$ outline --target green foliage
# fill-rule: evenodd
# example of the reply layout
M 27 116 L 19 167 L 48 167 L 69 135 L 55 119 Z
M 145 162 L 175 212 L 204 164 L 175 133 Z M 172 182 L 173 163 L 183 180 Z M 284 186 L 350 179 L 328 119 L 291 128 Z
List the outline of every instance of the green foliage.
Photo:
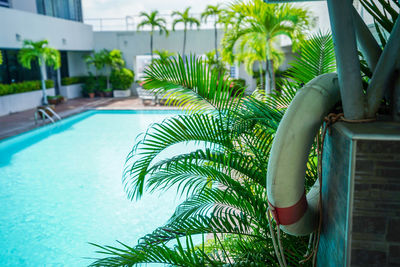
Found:
M 112 89 L 117 90 L 126 90 L 130 88 L 134 80 L 134 72 L 131 70 L 126 68 L 123 68 L 119 69 L 114 69 L 111 73 L 110 77 L 110 81 L 112 85 Z
M 88 67 L 90 66 L 94 66 L 97 72 L 103 69 L 104 67 L 117 68 L 123 67 L 125 65 L 125 61 L 123 60 L 122 53 L 120 50 L 114 49 L 110 51 L 106 49 L 104 49 L 97 52 L 94 52 L 90 55 L 84 56 L 85 60 Z
M 200 26 L 200 22 L 197 18 L 190 16 L 189 10 L 190 12 L 190 7 L 187 7 L 183 12 L 175 11 L 172 12 L 171 16 L 176 18 L 173 20 L 172 27 L 175 32 L 175 28 L 178 23 L 183 23 L 184 25 L 184 29 L 186 32 L 188 25 L 191 29 L 192 26 L 197 26 L 198 29 Z
M 220 73 L 227 73 L 228 69 L 227 71 L 226 65 L 221 59 L 217 58 L 217 55 L 214 49 L 211 51 L 205 53 L 206 58 L 205 61 L 208 66 L 212 69 L 214 70 L 214 69 Z
M 311 14 L 306 10 L 290 4 L 268 4 L 261 0 L 247 0 L 245 1 L 236 1 L 230 4 L 227 14 L 224 19 L 225 23 L 225 34 L 222 40 L 222 56 L 223 60 L 231 64 L 237 62 L 245 64 L 246 71 L 251 75 L 254 62 L 264 62 L 268 61 L 272 63 L 273 68 L 267 69 L 267 75 L 270 82 L 265 84 L 267 92 L 272 89 L 274 85 L 272 81 L 274 77 L 274 71 L 284 59 L 284 55 L 279 48 L 280 38 L 285 35 L 290 38 L 292 42 L 292 46 L 295 50 L 301 41 L 305 39 L 305 34 L 310 26 Z
M 269 230 L 266 176 L 268 161 L 274 135 L 286 109 L 299 88 L 299 83 L 287 80 L 282 84 L 282 92 L 266 96 L 260 95 L 231 97 L 231 79 L 225 79 L 205 64 L 203 60 L 192 55 L 185 64 L 182 58 L 168 59 L 163 63 L 154 63 L 146 70 L 145 87 L 149 89 L 163 88 L 175 104 L 189 111 L 187 114 L 169 118 L 160 123 L 152 125 L 138 140 L 127 160 L 123 179 L 124 187 L 130 199 L 140 198 L 144 191 L 167 190 L 171 188 L 178 188 L 178 194 L 186 195 L 186 199 L 177 208 L 167 223 L 140 239 L 138 245 L 130 246 L 120 243 L 119 247 L 109 246 L 97 246 L 104 257 L 94 262 L 92 266 L 129 266 L 145 263 L 161 263 L 180 266 L 219 266 L 223 265 L 254 266 L 276 266 L 277 262 Z M 308 238 L 290 236 L 283 233 L 281 238 L 285 249 L 284 253 L 290 266 L 297 266 L 307 250 Z M 306 180 L 306 191 L 313 184 L 317 176 L 316 151 L 315 143 L 307 163 Z M 185 143 L 200 144 L 195 149 L 164 159 L 158 156 L 164 151 Z M 194 247 L 192 237 L 197 235 L 203 236 L 203 243 Z M 304 68 L 312 69 L 316 62 L 310 62 Z M 205 242 L 205 236 L 212 236 L 214 240 Z M 175 241 L 176 245 L 171 248 L 170 241 Z M 242 89 L 241 82 L 237 82 L 237 86 Z M 186 239 L 186 244 L 181 243 L 181 239 Z M 276 229 L 274 222 L 271 226 Z
M 1 51 L 0 52 L 0 65 L 2 65 L 3 61 L 3 59 Z
M 165 61 L 167 59 L 176 55 L 176 53 L 168 51 L 168 50 L 163 49 L 161 50 L 154 50 L 154 53 L 159 56 L 159 59 L 157 60 Z
M 215 25 L 221 22 L 220 16 L 226 11 L 220 6 L 222 5 L 218 4 L 216 5 L 207 5 L 205 10 L 201 13 L 201 18 L 205 23 L 211 17 L 215 18 L 214 19 L 214 23 Z
M 8 84 L 0 84 L 0 96 L 12 94 L 28 92 L 38 90 L 42 89 L 41 88 L 41 82 L 39 81 L 26 81 L 24 82 Z M 54 81 L 50 80 L 46 80 L 45 83 L 46 84 L 46 88 L 54 88 Z
M 88 74 L 90 75 L 84 78 L 84 85 L 83 83 L 82 91 L 84 96 L 88 96 L 89 93 L 100 92 L 108 91 L 107 90 L 107 78 L 104 76 L 95 76 L 91 73 Z
M 31 61 L 37 60 L 40 67 L 42 65 L 51 66 L 55 69 L 58 69 L 61 65 L 61 59 L 59 51 L 53 48 L 48 47 L 48 41 L 44 40 L 36 42 L 29 40 L 24 40 L 22 49 L 18 52 L 18 61 L 26 68 L 31 69 Z
M 63 86 L 69 85 L 82 83 L 86 83 L 85 82 L 88 76 L 77 76 L 75 77 L 65 77 L 61 79 L 61 85 L 65 85 Z
M 297 82 L 305 84 L 314 78 L 324 73 L 334 72 L 336 69 L 336 64 L 333 41 L 331 34 L 328 33 L 324 34 L 320 32 L 313 35 L 310 39 L 303 42 L 300 46 L 300 55 L 296 56 L 294 61 L 290 63 L 292 67 L 289 71 L 289 75 L 293 77 Z
M 168 37 L 169 32 L 166 27 L 166 20 L 163 18 L 159 16 L 159 12 L 156 10 L 149 13 L 143 12 L 141 12 L 139 16 L 143 18 L 141 22 L 137 25 L 137 29 L 138 31 L 143 28 L 147 26 L 150 26 L 151 30 L 151 35 L 153 35 L 154 31 L 158 29 L 160 34 L 165 33 Z

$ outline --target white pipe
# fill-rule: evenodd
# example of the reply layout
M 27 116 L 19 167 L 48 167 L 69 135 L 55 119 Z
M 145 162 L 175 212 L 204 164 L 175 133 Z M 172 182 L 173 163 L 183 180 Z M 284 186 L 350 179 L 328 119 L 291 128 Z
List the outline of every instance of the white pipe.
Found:
M 267 186 L 268 200 L 273 207 L 278 209 L 292 207 L 303 197 L 306 168 L 311 147 L 325 116 L 340 99 L 340 94 L 337 73 L 330 73 L 321 75 L 315 78 L 308 83 L 301 89 L 297 93 L 286 112 L 281 121 L 274 139 L 269 160 L 267 176 Z M 300 212 L 297 221 L 287 225 L 281 224 L 281 229 L 289 234 L 298 235 L 305 235 L 309 234 L 316 229 L 318 222 L 319 182 L 317 182 L 307 195 L 306 200 L 307 201 L 304 212 Z M 295 205 L 293 212 L 299 212 Z

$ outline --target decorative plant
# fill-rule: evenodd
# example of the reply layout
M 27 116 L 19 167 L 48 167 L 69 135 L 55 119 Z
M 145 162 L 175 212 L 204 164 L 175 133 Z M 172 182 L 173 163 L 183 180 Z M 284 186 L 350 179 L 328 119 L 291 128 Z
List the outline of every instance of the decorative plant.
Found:
M 137 30 L 139 30 L 147 26 L 150 26 L 150 45 L 151 59 L 153 59 L 153 39 L 154 31 L 158 29 L 160 34 L 160 35 L 164 33 L 165 33 L 167 37 L 169 33 L 166 27 L 166 21 L 163 17 L 159 17 L 159 12 L 156 10 L 150 13 L 142 12 L 141 11 L 140 16 L 144 18 L 143 19 L 139 24 L 138 23 Z
M 123 68 L 119 69 L 114 69 L 111 73 L 110 77 L 110 81 L 112 85 L 112 89 L 117 90 L 126 90 L 130 88 L 134 80 L 134 72 L 131 70 L 126 68 Z
M 198 29 L 200 26 L 200 21 L 194 17 L 190 16 L 189 12 L 190 8 L 191 7 L 187 7 L 184 12 L 182 12 L 176 11 L 172 12 L 172 17 L 175 17 L 172 24 L 173 31 L 175 31 L 175 26 L 179 23 L 183 23 L 184 25 L 184 35 L 183 44 L 182 57 L 185 58 L 185 51 L 186 45 L 187 31 L 188 25 L 191 29 L 193 25 L 196 25 Z
M 225 10 L 221 8 L 221 7 L 220 3 L 216 5 L 208 5 L 204 11 L 201 15 L 201 19 L 205 22 L 207 22 L 208 18 L 213 17 L 214 21 L 214 37 L 215 53 L 217 61 L 219 59 L 218 48 L 218 35 L 217 24 L 221 22 L 220 17 L 223 12 L 225 12 Z
M 104 49 L 97 52 L 95 52 L 91 55 L 85 57 L 86 63 L 89 66 L 94 66 L 95 70 L 95 76 L 98 81 L 97 86 L 97 90 L 102 91 L 109 89 L 109 78 L 111 70 L 116 68 L 120 68 L 125 65 L 125 61 L 123 59 L 121 50 L 114 49 L 111 51 Z M 106 84 L 107 85 L 103 86 L 98 77 L 99 71 L 103 70 L 104 68 L 108 68 L 106 76 L 105 74 L 106 80 Z
M 266 65 L 265 88 L 266 93 L 269 94 L 275 89 L 274 72 L 274 52 L 278 49 L 276 43 L 281 36 L 288 36 L 292 41 L 293 48 L 296 48 L 297 44 L 305 38 L 305 31 L 309 28 L 311 18 L 308 11 L 290 4 L 267 4 L 260 0 L 250 0 L 243 2 L 235 2 L 229 6 L 228 12 L 230 15 L 226 20 L 225 34 L 222 43 L 223 48 L 222 53 L 223 57 L 227 62 L 232 63 L 236 60 L 235 53 L 244 54 L 244 58 L 249 56 L 248 42 L 255 39 L 254 43 L 250 42 L 250 47 L 253 48 L 257 47 L 254 58 L 260 59 L 260 55 L 265 56 L 264 59 Z M 258 48 L 264 49 L 260 52 Z
M 163 49 L 164 50 L 155 50 L 154 53 L 159 56 L 159 60 L 164 61 L 169 58 L 175 56 L 176 54 L 167 50 Z
M 40 67 L 41 80 L 43 96 L 42 100 L 44 105 L 48 105 L 47 99 L 47 95 L 45 81 L 47 76 L 46 73 L 46 66 L 52 66 L 55 70 L 59 68 L 61 64 L 61 60 L 59 51 L 53 48 L 48 47 L 48 41 L 44 40 L 36 42 L 29 40 L 24 40 L 22 49 L 18 52 L 18 59 L 21 64 L 26 68 L 31 69 L 32 61 L 37 61 Z
M 93 263 L 92 266 L 129 266 L 145 263 L 161 263 L 180 266 L 218 266 L 227 265 L 250 266 L 277 266 L 273 241 L 269 232 L 270 227 L 275 228 L 275 224 L 269 222 L 267 217 L 266 174 L 272 139 L 285 110 L 299 87 L 298 83 L 288 80 L 281 95 L 272 94 L 268 98 L 268 104 L 256 96 L 245 97 L 239 94 L 231 98 L 230 80 L 209 69 L 202 60 L 190 57 L 186 65 L 182 59 L 168 59 L 165 63 L 155 62 L 146 70 L 145 87 L 150 88 L 163 88 L 167 94 L 174 97 L 169 100 L 187 110 L 187 114 L 167 119 L 150 127 L 140 139 L 128 157 L 124 179 L 124 185 L 130 199 L 140 198 L 144 191 L 166 190 L 177 185 L 180 193 L 187 195 L 186 200 L 178 206 L 175 212 L 166 224 L 140 239 L 138 244 L 132 247 L 125 244 L 119 244 L 123 247 L 98 246 L 105 257 Z M 290 265 L 297 266 L 307 250 L 307 239 L 282 234 L 282 241 L 286 249 L 284 253 Z M 166 149 L 172 148 L 178 143 L 190 143 L 202 144 L 191 151 L 186 151 L 165 160 L 157 156 Z M 315 155 L 313 148 L 308 164 L 306 188 L 310 187 L 315 181 L 317 170 Z M 193 236 L 203 236 L 202 243 L 194 246 Z M 314 58 L 311 66 L 323 58 Z M 172 246 L 168 241 L 175 241 L 176 245 Z M 206 236 L 211 236 L 211 240 L 205 241 Z M 318 53 L 323 57 L 324 53 Z

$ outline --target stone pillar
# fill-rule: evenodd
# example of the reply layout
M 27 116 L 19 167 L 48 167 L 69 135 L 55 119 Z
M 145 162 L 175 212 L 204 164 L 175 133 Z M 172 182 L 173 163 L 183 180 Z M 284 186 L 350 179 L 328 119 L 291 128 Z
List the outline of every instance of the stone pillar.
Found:
M 337 123 L 331 128 L 331 134 L 327 136 L 324 147 L 322 188 L 323 204 L 323 224 L 317 260 L 317 266 L 400 266 L 400 123 L 386 122 L 373 122 L 375 123 L 361 124 Z

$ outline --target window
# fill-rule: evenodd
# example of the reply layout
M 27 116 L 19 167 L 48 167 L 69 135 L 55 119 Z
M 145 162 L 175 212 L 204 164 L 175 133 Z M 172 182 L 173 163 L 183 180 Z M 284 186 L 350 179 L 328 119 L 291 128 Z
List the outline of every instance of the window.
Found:
M 0 7 L 9 7 L 10 5 L 9 4 L 9 0 L 0 0 Z
M 82 17 L 81 0 L 36 0 L 38 13 L 41 14 L 60 18 L 77 21 L 82 21 Z
M 31 69 L 27 69 L 22 66 L 18 61 L 17 54 L 18 56 L 18 50 L 9 50 L 1 50 L 3 57 L 3 63 L 0 67 L 0 83 L 11 84 L 9 83 L 20 82 L 30 80 L 40 80 L 40 71 L 37 61 L 32 62 Z

